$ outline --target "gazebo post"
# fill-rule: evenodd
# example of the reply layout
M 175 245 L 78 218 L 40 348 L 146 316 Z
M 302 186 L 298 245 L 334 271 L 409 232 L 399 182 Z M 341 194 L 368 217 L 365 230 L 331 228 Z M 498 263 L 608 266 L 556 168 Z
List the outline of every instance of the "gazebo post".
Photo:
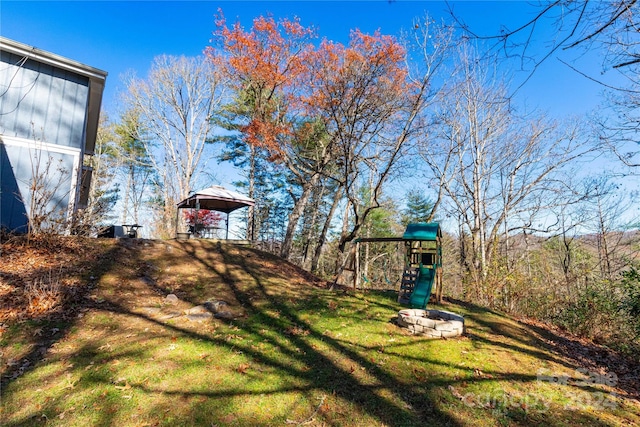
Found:
M 179 217 L 180 207 L 177 207 L 176 212 L 175 225 L 175 229 L 174 233 L 176 238 L 177 238 L 178 234 Z
M 200 202 L 196 194 L 195 210 L 194 223 L 193 229 L 195 238 L 196 237 L 200 237 L 199 231 L 198 228 L 199 222 L 199 218 Z
M 229 218 L 230 212 L 227 212 L 226 221 L 226 231 L 225 240 L 228 240 L 229 232 Z

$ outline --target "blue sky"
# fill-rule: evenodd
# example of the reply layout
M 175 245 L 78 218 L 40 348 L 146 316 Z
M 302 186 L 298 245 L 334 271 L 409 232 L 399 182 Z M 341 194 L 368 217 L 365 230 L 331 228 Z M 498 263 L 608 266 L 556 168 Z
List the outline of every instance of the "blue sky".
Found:
M 447 5 L 439 1 L 275 1 L 185 1 L 181 2 L 167 1 L 21 1 L 1 0 L 0 5 L 0 35 L 106 70 L 109 74 L 105 93 L 103 109 L 114 116 L 118 108 L 117 94 L 121 87 L 120 76 L 129 70 L 135 70 L 139 76 L 144 76 L 155 55 L 164 54 L 199 55 L 208 44 L 214 27 L 214 14 L 221 7 L 229 21 L 239 19 L 246 26 L 250 26 L 252 18 L 269 12 L 276 17 L 299 17 L 304 25 L 315 25 L 318 29 L 320 36 L 340 42 L 347 42 L 350 29 L 357 28 L 364 32 L 372 32 L 379 28 L 383 33 L 396 35 L 404 28 L 410 28 L 413 19 L 427 13 L 436 19 L 448 18 Z M 578 75 L 552 58 L 534 76 L 522 91 L 521 100 L 555 114 L 578 114 L 586 112 L 598 104 L 601 87 Z M 526 1 L 454 1 L 449 4 L 476 32 L 493 35 L 503 26 L 514 27 L 530 18 L 534 11 Z M 597 55 L 580 59 L 597 74 Z M 543 29 L 542 36 L 551 35 Z
M 385 34 L 398 35 L 403 28 L 410 28 L 414 19 L 428 14 L 435 19 L 450 19 L 447 4 L 440 1 L 379 0 L 375 1 L 174 1 L 24 1 L 0 0 L 0 35 L 104 70 L 109 73 L 103 101 L 103 110 L 113 119 L 117 119 L 119 110 L 118 92 L 122 90 L 121 75 L 133 69 L 139 77 L 145 76 L 155 56 L 165 54 L 195 56 L 201 54 L 209 42 L 214 26 L 214 16 L 220 7 L 229 21 L 239 20 L 245 27 L 249 27 L 253 18 L 269 13 L 278 18 L 299 16 L 303 25 L 314 25 L 321 37 L 344 43 L 348 41 L 349 31 L 356 28 L 369 33 L 379 29 Z M 600 78 L 601 57 L 599 52 L 559 52 L 542 65 L 517 94 L 520 105 L 543 110 L 558 118 L 594 112 L 601 101 L 603 87 L 581 76 L 558 61 L 558 55 L 583 71 Z M 448 4 L 476 33 L 487 35 L 496 34 L 503 28 L 513 29 L 534 16 L 535 10 L 526 1 L 452 1 Z M 227 164 L 218 165 L 211 159 L 206 168 L 213 173 L 212 183 L 230 186 L 238 177 L 237 172 Z M 540 25 L 532 47 L 542 50 L 555 35 L 551 26 Z M 515 73 L 514 81 L 521 82 L 528 73 Z

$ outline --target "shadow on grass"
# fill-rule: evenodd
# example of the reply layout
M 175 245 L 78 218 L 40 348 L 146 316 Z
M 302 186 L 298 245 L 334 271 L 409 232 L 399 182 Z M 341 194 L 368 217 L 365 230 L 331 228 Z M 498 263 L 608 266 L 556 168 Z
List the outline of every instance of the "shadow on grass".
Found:
M 417 425 L 427 422 L 448 425 L 458 425 L 456 421 L 438 409 L 428 388 L 420 386 L 399 383 L 395 378 L 364 357 L 318 330 L 312 325 L 300 318 L 281 298 L 271 295 L 262 281 L 279 276 L 275 273 L 265 275 L 264 270 L 251 268 L 245 256 L 235 256 L 225 247 L 219 248 L 225 264 L 240 266 L 253 280 L 263 299 L 269 302 L 269 307 L 279 313 L 277 317 L 254 305 L 229 271 L 225 272 L 220 271 L 219 266 L 211 263 L 192 252 L 192 256 L 200 261 L 204 266 L 220 275 L 233 292 L 238 302 L 251 311 L 254 322 L 248 323 L 241 326 L 245 331 L 261 338 L 279 349 L 283 354 L 297 359 L 310 369 L 294 370 L 287 366 L 277 367 L 307 384 L 307 389 L 321 390 L 325 393 L 335 395 L 358 406 L 361 410 L 388 425 Z M 364 384 L 354 376 L 351 370 L 334 362 L 328 355 L 314 349 L 309 339 L 315 339 L 321 341 L 340 354 L 362 367 L 375 378 L 374 385 Z M 283 345 L 273 337 L 263 332 L 266 326 L 270 329 L 285 330 L 293 326 L 308 332 L 304 337 L 291 334 L 287 338 L 287 344 L 292 344 L 293 348 Z M 401 398 L 394 402 L 382 396 L 378 391 L 383 389 L 388 389 Z M 264 359 L 264 355 L 253 353 L 252 357 Z M 251 251 L 257 257 L 263 257 L 262 253 Z M 275 360 L 266 360 L 270 364 L 274 364 Z M 402 406 L 397 401 L 405 401 Z M 285 263 L 278 258 L 276 262 Z
M 62 303 L 54 313 L 40 318 L 19 323 L 13 326 L 28 329 L 29 336 L 28 343 L 23 343 L 33 348 L 26 355 L 22 356 L 20 364 L 9 368 L 2 375 L 0 386 L 0 395 L 3 401 L 8 398 L 6 390 L 12 382 L 31 371 L 39 367 L 42 361 L 56 344 L 64 340 L 76 324 L 80 313 L 96 304 L 88 297 L 103 275 L 107 274 L 117 266 L 119 260 L 121 249 L 120 245 L 114 244 L 109 250 L 101 254 L 100 262 L 96 262 L 96 268 L 87 270 L 83 275 L 82 279 L 86 284 L 79 287 L 71 298 L 65 297 Z M 3 418 L 10 415 L 0 410 L 0 424 L 8 426 L 30 426 L 49 423 L 44 409 L 37 414 L 31 414 L 18 421 L 5 423 Z M 111 425 L 113 411 L 106 411 L 100 414 L 100 425 Z M 39 272 L 31 272 L 32 276 L 36 277 Z M 84 259 L 79 262 L 86 262 Z
M 597 375 L 602 372 L 614 372 L 617 377 L 616 387 L 625 395 L 636 400 L 640 400 L 640 366 L 635 360 L 607 348 L 587 341 L 566 336 L 549 328 L 545 328 L 531 322 L 529 323 L 512 320 L 518 325 L 507 327 L 507 323 L 493 321 L 487 314 L 503 317 L 504 315 L 467 302 L 452 300 L 450 301 L 465 308 L 472 314 L 467 315 L 493 336 L 504 336 L 523 345 L 514 345 L 499 341 L 487 339 L 483 334 L 470 333 L 470 337 L 475 341 L 529 354 L 539 359 L 551 361 L 573 370 L 579 368 Z
M 613 372 L 617 375 L 616 387 L 623 391 L 625 395 L 636 400 L 640 400 L 640 365 L 637 361 L 606 348 L 592 343 L 582 341 L 564 336 L 547 329 L 534 325 L 527 326 L 544 339 L 545 343 L 550 350 L 570 360 L 575 364 L 590 372 L 598 374 L 602 372 Z
M 61 302 L 52 313 L 47 313 L 43 315 L 29 318 L 14 324 L 10 328 L 10 332 L 16 333 L 21 332 L 27 336 L 27 342 L 20 343 L 33 349 L 23 356 L 18 363 L 8 364 L 0 379 L 0 391 L 5 389 L 11 382 L 33 369 L 37 362 L 42 359 L 56 342 L 62 340 L 73 326 L 81 310 L 87 307 L 88 302 L 87 297 L 95 285 L 100 279 L 101 275 L 112 269 L 116 259 L 117 245 L 113 247 L 103 254 L 99 269 L 84 272 L 81 278 L 83 285 L 68 287 L 60 286 Z M 46 277 L 52 274 L 49 267 L 32 270 L 28 275 L 33 278 Z M 55 279 L 62 279 L 61 274 L 73 270 L 78 265 L 67 265 L 57 273 Z M 11 282 L 10 274 L 4 273 L 3 278 Z M 81 258 L 79 263 L 88 262 Z M 26 287 L 26 282 L 21 284 Z
M 118 296 L 98 304 L 90 303 L 94 309 L 135 318 L 177 334 L 246 355 L 253 360 L 295 380 L 290 384 L 274 384 L 255 390 L 210 387 L 204 390 L 189 390 L 187 386 L 173 389 L 143 382 L 126 384 L 132 389 L 176 398 L 207 399 L 189 410 L 193 424 L 206 421 L 198 410 L 220 411 L 216 416 L 225 414 L 225 407 L 212 403 L 208 399 L 224 401 L 236 397 L 276 394 L 291 392 L 300 393 L 309 399 L 317 393 L 338 398 L 349 403 L 366 415 L 387 426 L 462 425 L 461 421 L 440 409 L 450 404 L 454 407 L 461 404 L 446 388 L 465 382 L 489 381 L 489 378 L 463 379 L 441 377 L 423 381 L 407 381 L 390 373 L 372 360 L 366 352 L 370 349 L 341 340 L 326 333 L 302 317 L 296 307 L 309 305 L 319 310 L 340 299 L 325 290 L 329 302 L 312 292 L 302 293 L 297 298 L 274 294 L 269 288 L 269 279 L 286 280 L 282 272 L 266 270 L 263 264 L 268 261 L 286 265 L 284 271 L 298 272 L 297 268 L 279 259 L 248 248 L 240 249 L 224 245 L 206 245 L 202 243 L 180 242 L 179 246 L 209 273 L 222 281 L 247 313 L 248 319 L 229 323 L 277 350 L 269 353 L 244 342 L 230 342 L 224 338 L 161 321 L 147 315 L 134 312 Z M 515 410 L 499 418 L 514 425 L 561 425 L 568 419 L 587 425 L 602 426 L 609 425 L 593 415 L 579 412 L 564 412 L 558 421 L 551 417 L 532 418 Z M 107 365 L 112 359 L 126 357 L 142 360 L 149 356 L 141 352 L 119 353 L 107 356 L 89 344 L 77 351 L 72 360 L 78 370 L 86 369 L 90 361 Z M 98 275 L 120 270 L 121 263 L 145 264 L 139 248 L 121 245 Z M 480 336 L 472 337 L 489 345 L 503 345 L 506 349 L 520 352 L 524 351 L 535 357 L 546 355 L 530 349 L 532 343 L 514 331 L 504 331 L 511 339 L 522 342 L 523 346 L 496 342 Z M 94 403 L 102 408 L 95 425 L 113 425 L 117 404 L 96 396 Z M 115 381 L 107 371 L 91 372 L 82 373 L 82 383 L 85 388 L 107 386 Z M 165 295 L 172 291 L 151 278 L 143 266 L 136 273 L 153 292 Z M 491 380 L 505 380 L 524 383 L 537 381 L 534 375 L 494 373 L 499 377 Z M 329 413 L 316 413 L 316 418 L 326 425 L 341 425 L 343 421 Z M 34 413 L 8 425 L 12 426 L 33 425 L 43 420 Z M 483 320 L 482 310 L 471 308 L 473 320 L 487 329 L 497 327 Z M 375 302 L 381 309 L 396 310 L 391 298 L 384 297 L 384 303 Z M 451 367 L 447 363 L 431 360 L 426 356 L 410 362 L 440 364 L 444 368 Z M 160 404 L 144 409 L 148 413 L 162 413 L 167 407 Z M 181 297 L 194 305 L 202 303 L 186 291 Z M 288 420 L 274 420 L 262 425 L 281 425 Z M 353 371 L 353 365 L 363 369 L 365 376 Z M 41 411 L 52 410 L 54 404 L 48 404 Z M 319 289 L 322 283 L 311 278 Z M 242 422 L 230 418 L 229 423 L 234 423 Z M 215 252 L 222 262 L 211 255 Z
M 246 257 L 232 255 L 230 251 L 220 250 L 226 265 L 234 265 L 241 266 L 245 272 L 252 277 L 255 283 L 262 292 L 262 295 L 281 316 L 276 320 L 266 313 L 260 313 L 265 317 L 264 323 L 272 324 L 283 319 L 294 325 L 301 325 L 310 332 L 309 336 L 323 341 L 334 351 L 363 367 L 372 374 L 376 381 L 404 401 L 410 409 L 388 399 L 382 398 L 369 387 L 359 382 L 350 372 L 335 364 L 324 354 L 314 351 L 304 338 L 293 337 L 289 339 L 298 347 L 304 349 L 302 359 L 307 366 L 325 366 L 329 368 L 318 373 L 315 378 L 303 373 L 300 377 L 312 381 L 313 386 L 335 394 L 358 405 L 365 411 L 389 425 L 419 425 L 436 423 L 455 426 L 459 422 L 437 408 L 442 404 L 441 397 L 433 391 L 450 386 L 459 381 L 448 379 L 443 379 L 424 384 L 410 384 L 400 381 L 366 357 L 350 348 L 344 343 L 323 333 L 300 318 L 297 313 L 280 299 L 269 294 L 264 285 L 265 276 L 260 268 L 247 262 Z M 538 380 L 537 375 L 507 374 L 496 373 L 497 379 L 521 382 L 533 382 Z M 250 300 L 245 297 L 230 273 L 225 279 L 243 305 L 251 306 Z M 510 350 L 524 351 L 535 357 L 548 357 L 547 353 L 534 351 L 516 346 Z M 583 415 L 584 420 L 589 420 L 591 425 L 608 425 L 589 415 Z M 206 267 L 215 271 L 217 267 L 195 256 Z M 397 309 L 390 303 L 382 305 L 386 308 Z M 570 413 L 568 418 L 573 419 L 576 414 Z M 521 341 L 523 337 L 511 337 Z M 261 310 L 253 307 L 255 313 Z M 255 329 L 251 333 L 260 334 Z M 524 416 L 526 425 L 530 423 Z M 473 381 L 486 381 L 486 378 Z

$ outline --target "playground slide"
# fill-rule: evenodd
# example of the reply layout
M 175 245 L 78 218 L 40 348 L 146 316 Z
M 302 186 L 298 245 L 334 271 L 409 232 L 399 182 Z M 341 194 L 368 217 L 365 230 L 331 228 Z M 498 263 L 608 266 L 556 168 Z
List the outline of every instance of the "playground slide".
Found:
M 420 265 L 419 273 L 410 298 L 410 306 L 414 308 L 426 309 L 432 289 L 435 276 L 435 268 L 427 268 Z

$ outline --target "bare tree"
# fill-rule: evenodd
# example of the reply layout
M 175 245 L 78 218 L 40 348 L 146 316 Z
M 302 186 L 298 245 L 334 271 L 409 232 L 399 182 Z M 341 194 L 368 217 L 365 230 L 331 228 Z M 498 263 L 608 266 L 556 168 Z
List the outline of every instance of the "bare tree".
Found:
M 522 67 L 533 72 L 545 61 L 560 52 L 575 49 L 585 49 L 599 48 L 603 50 L 603 70 L 617 69 L 627 74 L 633 81 L 637 82 L 638 68 L 640 64 L 640 39 L 638 32 L 640 21 L 637 16 L 638 8 L 638 0 L 608 0 L 600 1 L 578 0 L 553 0 L 538 2 L 530 5 L 532 13 L 520 23 L 510 27 L 503 25 L 499 34 L 480 34 L 468 25 L 451 9 L 454 18 L 467 34 L 477 39 L 494 42 L 493 46 L 508 57 L 518 57 L 521 61 Z M 552 37 L 546 40 L 542 49 L 532 45 L 546 24 L 553 26 Z
M 574 192 L 564 174 L 569 172 L 568 168 L 594 149 L 581 134 L 577 126 L 560 126 L 543 118 L 519 117 L 510 105 L 507 88 L 490 66 L 479 59 L 468 45 L 461 44 L 459 58 L 460 67 L 453 76 L 439 106 L 437 138 L 423 145 L 423 158 L 432 171 L 437 182 L 441 185 L 453 217 L 458 217 L 461 224 L 461 241 L 466 245 L 462 254 L 463 264 L 476 285 L 480 285 L 486 277 L 496 243 L 500 237 L 508 239 L 509 234 L 521 230 L 533 230 L 536 218 L 542 218 L 554 206 L 579 200 L 583 196 Z M 463 239 L 463 235 L 469 235 L 468 243 Z
M 608 93 L 606 103 L 609 109 L 608 114 L 604 114 L 601 110 L 593 120 L 596 134 L 605 149 L 609 150 L 624 166 L 624 170 L 619 170 L 617 175 L 637 175 L 640 170 L 640 149 L 637 134 L 640 127 L 640 92 L 629 91 L 623 92 L 616 91 Z
M 637 133 L 640 122 L 638 111 L 640 99 L 639 80 L 640 70 L 640 31 L 639 4 L 637 0 L 608 0 L 600 1 L 578 0 L 552 0 L 537 2 L 529 5 L 532 14 L 513 27 L 504 26 L 494 34 L 480 34 L 467 24 L 451 8 L 451 13 L 467 35 L 487 43 L 490 51 L 499 52 L 507 59 L 519 58 L 521 69 L 527 72 L 527 76 L 520 86 L 524 85 L 542 64 L 550 59 L 558 60 L 584 78 L 601 84 L 609 96 L 606 102 L 611 109 L 611 114 L 601 108 L 594 121 L 599 124 L 598 134 L 604 145 L 627 167 L 630 174 L 636 174 L 640 166 Z M 572 64 L 589 50 L 601 53 L 601 69 L 599 73 Z M 541 40 L 540 36 L 549 26 L 553 30 Z
M 140 121 L 145 128 L 145 137 L 140 138 L 158 175 L 159 204 L 162 208 L 160 230 L 164 234 L 170 234 L 174 227 L 175 207 L 178 201 L 188 196 L 201 171 L 202 157 L 213 126 L 211 119 L 220 105 L 224 95 L 224 83 L 212 63 L 204 58 L 175 57 L 163 55 L 156 58 L 146 79 L 131 77 L 126 82 L 128 91 L 125 97 L 129 108 L 138 112 Z
M 627 249 L 629 237 L 626 231 L 636 223 L 638 219 L 637 215 L 633 215 L 634 200 L 637 196 L 637 192 L 631 192 L 628 196 L 623 188 L 607 175 L 591 179 L 588 185 L 593 188 L 593 194 L 584 208 L 584 215 L 587 220 L 586 227 L 593 232 L 593 239 L 586 239 L 597 248 L 599 269 L 602 278 L 611 282 L 615 280 L 615 275 L 628 265 L 628 260 L 636 258 L 637 254 Z
M 87 191 L 86 207 L 78 210 L 74 218 L 73 233 L 92 235 L 100 232 L 107 222 L 113 218 L 112 210 L 119 197 L 119 188 L 116 182 L 116 177 L 118 166 L 118 158 L 113 130 L 113 126 L 109 121 L 106 115 L 101 115 L 97 135 L 93 156 L 85 156 L 84 169 L 82 179 L 83 191 Z M 88 190 L 84 188 L 86 182 L 90 182 Z
M 38 149 L 33 151 L 31 162 L 32 175 L 28 183 L 29 187 L 28 234 L 32 234 L 68 232 L 69 225 L 65 219 L 68 209 L 63 203 L 72 194 L 67 187 L 70 175 L 69 169 L 65 167 L 63 160 L 44 150 Z
M 343 197 L 343 191 L 342 187 L 337 186 L 334 192 L 330 207 L 324 219 L 324 222 L 316 241 L 312 259 L 311 262 L 311 271 L 315 273 L 318 272 L 319 265 L 321 256 L 324 249 L 327 237 L 330 227 L 332 221 L 339 204 Z
M 336 157 L 335 148 L 335 141 L 328 133 L 322 121 L 312 121 L 300 124 L 293 134 L 293 142 L 283 152 L 283 161 L 289 170 L 292 177 L 301 189 L 300 197 L 294 198 L 293 208 L 289 215 L 287 227 L 280 255 L 284 258 L 289 258 L 293 242 L 295 232 L 298 226 L 299 221 L 308 205 L 313 193 L 319 185 L 323 185 L 324 179 L 331 169 L 335 170 L 334 163 Z
M 49 150 L 43 136 L 38 136 L 32 124 L 32 137 L 35 144 L 34 148 L 29 149 L 29 158 L 31 173 L 28 180 L 23 181 L 28 189 L 25 202 L 27 206 L 28 234 L 32 235 L 46 233 L 68 233 L 70 229 L 74 203 L 69 203 L 69 198 L 75 197 L 70 185 L 73 166 L 59 154 Z

